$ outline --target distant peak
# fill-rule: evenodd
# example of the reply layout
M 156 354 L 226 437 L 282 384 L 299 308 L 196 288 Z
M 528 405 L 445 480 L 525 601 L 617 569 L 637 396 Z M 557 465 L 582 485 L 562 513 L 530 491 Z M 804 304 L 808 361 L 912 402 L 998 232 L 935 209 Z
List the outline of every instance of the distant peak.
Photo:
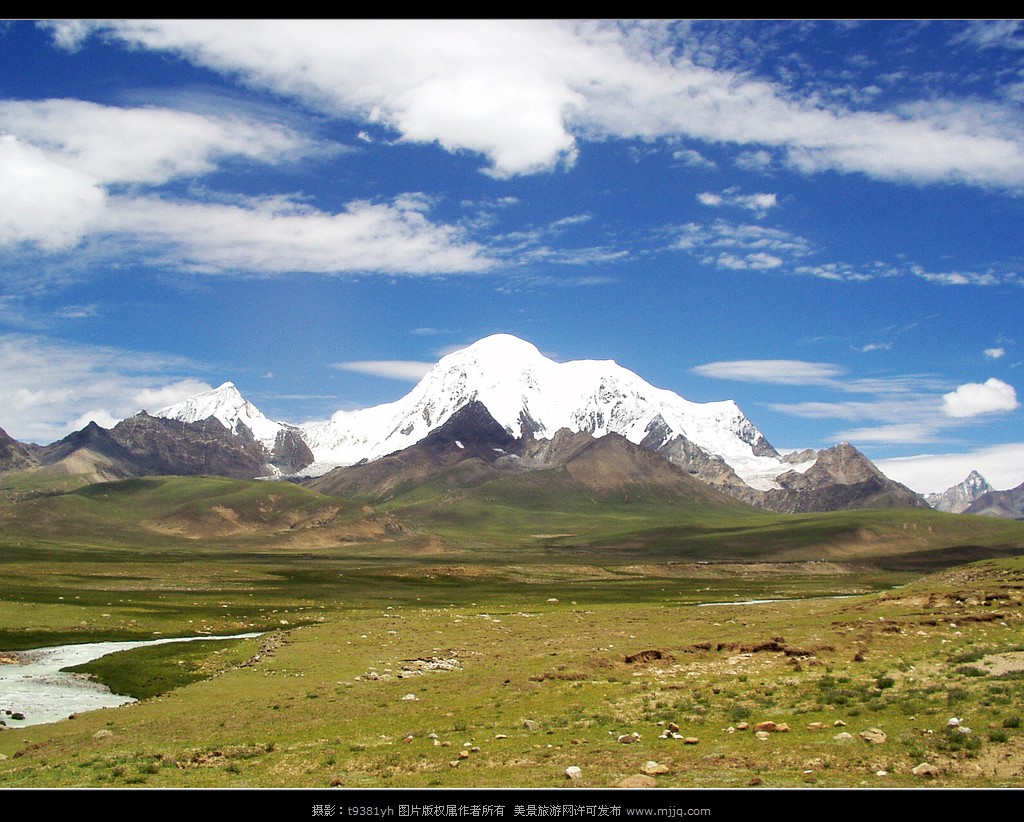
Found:
M 231 381 L 226 381 L 213 390 L 214 393 L 233 391 L 237 392 L 237 388 L 235 384 Z

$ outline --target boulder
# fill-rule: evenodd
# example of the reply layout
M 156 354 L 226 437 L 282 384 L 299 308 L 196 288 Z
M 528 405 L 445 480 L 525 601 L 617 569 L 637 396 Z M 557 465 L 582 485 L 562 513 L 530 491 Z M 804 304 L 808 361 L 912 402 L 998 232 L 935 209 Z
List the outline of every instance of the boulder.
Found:
M 617 783 L 617 787 L 626 788 L 652 788 L 657 787 L 657 782 L 653 777 L 642 774 L 635 774 L 624 779 Z

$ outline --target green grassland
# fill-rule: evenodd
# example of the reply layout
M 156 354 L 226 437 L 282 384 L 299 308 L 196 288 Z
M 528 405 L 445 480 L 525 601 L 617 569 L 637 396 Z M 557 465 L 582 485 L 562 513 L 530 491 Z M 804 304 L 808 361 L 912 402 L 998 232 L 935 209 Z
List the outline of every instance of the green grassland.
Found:
M 206 478 L 149 478 L 102 484 L 0 506 L 0 652 L 71 642 L 264 631 L 260 639 L 158 646 L 111 655 L 86 666 L 92 674 L 143 701 L 51 724 L 0 731 L 0 784 L 9 787 L 501 787 L 612 787 L 657 762 L 657 786 L 1024 786 L 1024 531 L 1024 524 L 906 509 L 788 516 L 641 494 L 601 495 L 504 479 L 469 490 L 435 487 L 383 502 L 341 500 L 296 485 Z M 754 724 L 769 720 L 789 727 L 755 737 Z M 866 742 L 857 735 L 873 727 L 885 732 L 885 742 Z M 946 729 L 951 716 L 962 717 L 970 735 Z M 910 772 L 924 761 L 936 770 L 931 777 Z M 755 599 L 782 600 L 760 604 L 718 605 Z M 672 722 L 681 738 L 661 738 Z

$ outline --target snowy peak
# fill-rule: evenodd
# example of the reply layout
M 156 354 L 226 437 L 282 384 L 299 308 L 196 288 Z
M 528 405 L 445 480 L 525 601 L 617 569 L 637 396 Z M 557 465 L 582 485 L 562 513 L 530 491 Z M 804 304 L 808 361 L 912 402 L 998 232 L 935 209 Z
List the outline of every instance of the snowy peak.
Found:
M 240 393 L 233 382 L 228 381 L 215 388 L 199 394 L 181 402 L 156 411 L 153 416 L 188 422 L 197 422 L 214 417 L 233 433 L 240 434 L 239 423 L 248 428 L 252 434 L 268 451 L 272 451 L 280 432 L 290 427 L 270 420 Z
M 616 432 L 635 444 L 649 443 L 654 430 L 662 446 L 682 439 L 709 456 L 724 460 L 741 479 L 759 488 L 772 487 L 773 478 L 789 467 L 734 402 L 693 403 L 670 391 L 656 388 L 614 361 L 580 360 L 559 363 L 544 356 L 534 345 L 511 335 L 498 333 L 442 358 L 409 394 L 394 403 L 354 412 L 338 412 L 329 421 L 302 426 L 304 434 L 320 466 L 345 465 L 390 454 L 416 443 L 471 401 L 479 401 L 511 436 L 549 439 L 562 428 L 599 437 Z
M 995 489 L 991 486 L 979 472 L 972 470 L 965 480 L 938 494 L 930 494 L 926 496 L 926 501 L 937 510 L 953 513 L 962 513 L 984 494 Z

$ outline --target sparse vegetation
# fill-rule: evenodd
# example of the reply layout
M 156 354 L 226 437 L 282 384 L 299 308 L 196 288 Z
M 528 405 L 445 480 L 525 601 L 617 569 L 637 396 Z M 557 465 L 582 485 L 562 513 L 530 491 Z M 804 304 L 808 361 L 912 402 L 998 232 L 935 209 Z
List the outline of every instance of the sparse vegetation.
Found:
M 1024 547 L 1024 525 L 1000 522 L 971 532 L 982 560 L 971 563 L 962 518 L 923 511 L 878 511 L 792 517 L 720 511 L 679 510 L 653 501 L 595 507 L 582 498 L 447 499 L 425 494 L 367 507 L 294 487 L 212 479 L 166 478 L 100 486 L 0 507 L 0 649 L 8 651 L 76 641 L 264 631 L 260 640 L 155 646 L 90 663 L 89 672 L 144 700 L 130 708 L 81 714 L 73 721 L 0 732 L 0 778 L 5 786 L 224 787 L 239 785 L 381 787 L 562 786 L 568 765 L 582 767 L 588 787 L 613 786 L 651 759 L 668 766 L 658 785 L 708 787 L 803 786 L 811 769 L 817 787 L 859 786 L 873 761 L 884 762 L 889 786 L 926 784 L 910 770 L 922 762 L 939 763 L 929 786 L 1020 786 L 1024 743 L 1016 708 L 1024 698 L 1024 560 L 1008 556 Z M 208 515 L 214 505 L 233 512 L 248 528 L 221 534 Z M 756 724 L 768 721 L 789 727 L 756 740 Z M 885 734 L 884 742 L 863 742 L 857 735 L 874 727 Z M 945 723 L 953 714 L 974 732 L 952 732 Z M 170 533 L 168 515 L 193 531 Z M 759 605 L 696 605 L 774 599 Z M 402 524 L 381 537 L 388 520 Z

